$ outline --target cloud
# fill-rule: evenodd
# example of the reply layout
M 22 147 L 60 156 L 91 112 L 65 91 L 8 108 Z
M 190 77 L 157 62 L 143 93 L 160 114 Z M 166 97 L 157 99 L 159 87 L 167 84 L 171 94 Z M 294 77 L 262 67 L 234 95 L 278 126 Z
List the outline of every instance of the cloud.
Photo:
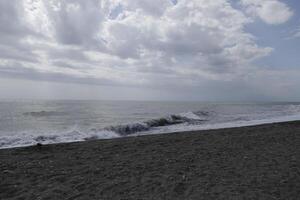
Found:
M 8 38 L 9 36 L 13 36 L 18 37 L 23 36 L 29 34 L 30 31 L 22 20 L 23 11 L 18 5 L 18 1 L 16 0 L 12 0 L 10 1 L 0 1 L 0 11 L 1 9 L 0 18 L 1 28 L 0 30 L 1 38 L 4 37 Z M 1 39 L 1 43 L 3 42 Z
M 220 73 L 231 73 L 241 66 L 246 66 L 252 61 L 258 58 L 268 55 L 272 50 L 271 48 L 261 47 L 255 44 L 254 38 L 251 34 L 244 32 L 244 26 L 252 21 L 243 14 L 243 13 L 235 9 L 226 1 L 216 1 L 212 2 L 202 1 L 187 1 L 181 0 L 175 5 L 169 5 L 162 16 L 152 15 L 143 10 L 137 9 L 124 10 L 120 13 L 121 17 L 106 24 L 103 37 L 107 42 L 107 48 L 111 54 L 127 59 L 134 59 L 137 67 L 146 69 L 148 72 L 150 66 L 153 71 L 158 68 L 172 71 L 183 76 L 189 74 L 197 74 L 200 76 L 205 76 L 209 73 L 215 77 Z M 121 1 L 127 5 L 131 1 Z M 161 64 L 156 64 L 158 59 Z
M 276 0 L 241 0 L 241 3 L 249 14 L 253 16 L 257 16 L 263 21 L 268 24 L 275 25 L 282 24 L 288 21 L 293 15 L 293 11 L 284 3 L 280 1 Z
M 293 33 L 292 39 L 293 38 L 300 38 L 300 27 L 296 29 Z
M 167 87 L 177 85 L 197 86 L 203 84 L 203 80 L 212 81 L 220 81 L 238 79 L 252 68 L 255 61 L 270 54 L 273 48 L 258 45 L 254 36 L 245 30 L 245 26 L 252 22 L 252 18 L 243 11 L 233 7 L 229 0 L 216 0 L 212 1 L 200 0 L 182 0 L 178 1 L 164 0 L 147 1 L 129 0 L 89 0 L 85 1 L 57 0 L 45 1 L 37 0 L 14 1 L 0 1 L 0 23 L 1 27 L 0 36 L 0 70 L 11 76 L 26 78 L 30 79 L 37 78 L 58 81 L 62 81 L 65 76 L 67 80 L 77 82 L 122 85 L 156 87 Z M 280 12 L 275 20 L 266 17 L 268 12 L 258 10 L 267 22 L 277 23 L 282 22 L 285 15 Z M 277 8 L 285 4 L 272 0 L 272 5 L 266 4 L 268 8 Z M 259 7 L 257 3 L 251 3 L 245 0 L 244 5 L 248 7 Z M 290 10 L 286 7 L 282 12 Z
M 101 12 L 100 1 L 94 0 L 83 1 L 77 0 L 73 1 L 69 0 L 62 1 L 56 0 L 51 0 L 44 3 L 47 12 L 47 16 L 52 25 L 53 30 L 57 41 L 62 44 L 73 45 L 101 45 L 101 41 L 97 34 L 101 28 L 104 16 L 103 12 Z
M 1 25 L 0 32 L 0 59 L 3 58 L 7 59 L 24 61 L 29 62 L 35 62 L 36 60 L 35 54 L 33 53 L 31 48 L 27 46 L 23 43 L 23 39 L 30 35 L 34 35 L 34 33 L 27 25 L 22 19 L 24 12 L 18 5 L 18 1 L 14 0 L 10 1 L 0 1 L 0 27 Z
M 162 0 L 154 0 L 150 1 L 146 0 L 124 0 L 126 1 L 118 0 L 112 0 L 114 1 L 108 0 L 104 0 L 104 3 L 110 5 L 110 11 L 113 11 L 116 7 L 114 6 L 120 6 L 121 9 L 120 10 L 132 11 L 134 12 L 138 10 L 148 15 L 159 17 L 163 15 L 168 7 L 169 7 L 175 4 L 170 0 L 166 0 L 160 1 Z M 113 2 L 113 6 L 112 4 Z
M 74 76 L 73 74 L 69 73 L 64 73 L 52 71 L 45 71 L 22 65 L 22 63 L 18 62 L 10 62 L 8 63 L 0 63 L 0 73 L 2 78 L 17 78 L 33 80 L 42 81 L 49 81 L 65 83 L 77 83 L 81 84 L 102 85 L 112 85 L 110 86 L 119 85 L 115 82 L 112 82 L 111 80 L 104 77 L 102 78 L 97 78 L 86 76 L 82 77 L 78 76 Z

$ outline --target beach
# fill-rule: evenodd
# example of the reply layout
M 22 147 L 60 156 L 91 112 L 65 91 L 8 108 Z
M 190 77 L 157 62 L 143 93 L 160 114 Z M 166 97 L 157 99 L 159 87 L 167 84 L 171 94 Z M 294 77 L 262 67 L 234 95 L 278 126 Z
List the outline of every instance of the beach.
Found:
M 286 199 L 300 199 L 300 121 L 295 121 L 246 127 L 152 135 L 102 140 L 95 140 L 80 142 L 33 146 L 0 150 L 0 199 L 156 199 Z

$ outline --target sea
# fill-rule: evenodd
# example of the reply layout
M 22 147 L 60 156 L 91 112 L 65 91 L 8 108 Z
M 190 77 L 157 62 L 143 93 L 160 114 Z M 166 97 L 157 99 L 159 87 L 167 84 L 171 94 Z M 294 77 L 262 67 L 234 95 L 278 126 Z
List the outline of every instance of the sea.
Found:
M 0 149 L 7 148 L 35 145 L 38 143 L 44 144 L 69 142 L 102 139 L 110 139 L 115 138 L 186 131 L 215 129 L 246 126 L 277 122 L 300 120 L 300 102 L 259 102 L 240 103 L 224 102 L 183 102 L 151 101 L 103 101 L 81 100 L 2 100 L 0 103 Z

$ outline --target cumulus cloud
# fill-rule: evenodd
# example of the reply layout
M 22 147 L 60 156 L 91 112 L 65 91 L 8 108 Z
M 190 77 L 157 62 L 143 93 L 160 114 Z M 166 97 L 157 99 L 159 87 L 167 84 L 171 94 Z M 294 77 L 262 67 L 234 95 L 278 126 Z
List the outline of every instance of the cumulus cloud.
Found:
M 280 1 L 276 0 L 241 0 L 241 3 L 245 8 L 248 13 L 249 14 L 253 16 L 257 16 L 266 23 L 269 24 L 276 25 L 284 23 L 288 21 L 293 15 L 293 11 L 284 3 Z
M 210 73 L 215 75 L 219 72 L 232 72 L 240 66 L 245 66 L 251 61 L 264 56 L 271 52 L 271 48 L 260 47 L 256 45 L 252 36 L 244 31 L 244 26 L 251 21 L 241 12 L 233 8 L 229 2 L 223 0 L 210 2 L 204 1 L 186 1 L 182 0 L 177 2 L 175 6 L 171 4 L 166 7 L 162 16 L 157 15 L 157 13 L 150 13 L 144 9 L 132 8 L 128 10 L 123 9 L 132 1 L 120 1 L 119 4 L 123 8 L 119 15 L 122 16 L 105 24 L 103 37 L 107 42 L 107 48 L 112 54 L 122 58 L 133 59 L 139 71 L 146 70 L 148 73 L 150 67 L 152 71 L 159 70 L 173 71 L 178 74 L 185 75 L 194 73 L 205 76 Z M 243 52 L 237 52 L 240 48 Z
M 228 80 L 240 77 L 252 67 L 254 61 L 270 54 L 273 49 L 269 47 L 259 46 L 254 36 L 245 31 L 245 26 L 252 22 L 252 18 L 242 10 L 233 7 L 231 2 L 227 0 L 216 0 L 212 1 L 202 0 L 157 0 L 153 1 L 139 0 L 71 0 L 23 0 L 21 4 L 19 0 L 0 1 L 0 71 L 11 75 L 31 79 L 30 73 L 48 80 L 62 80 L 64 76 L 69 81 L 89 83 L 131 85 L 164 86 L 178 84 L 195 85 L 200 84 L 205 80 Z M 275 0 L 255 1 L 243 0 L 242 2 L 249 12 L 258 16 L 268 23 L 275 24 L 283 23 L 291 17 L 292 13 L 286 5 Z M 269 9 L 275 9 L 279 12 L 271 17 Z

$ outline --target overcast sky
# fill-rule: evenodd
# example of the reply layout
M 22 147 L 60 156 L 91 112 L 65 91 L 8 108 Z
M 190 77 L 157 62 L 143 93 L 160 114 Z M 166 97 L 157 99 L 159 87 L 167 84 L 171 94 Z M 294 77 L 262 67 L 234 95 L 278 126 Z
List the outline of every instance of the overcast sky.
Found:
M 253 101 L 300 101 L 300 0 L 148 0 L 4 0 L 0 0 L 0 98 L 4 99 L 19 98 L 88 99 L 176 100 Z

